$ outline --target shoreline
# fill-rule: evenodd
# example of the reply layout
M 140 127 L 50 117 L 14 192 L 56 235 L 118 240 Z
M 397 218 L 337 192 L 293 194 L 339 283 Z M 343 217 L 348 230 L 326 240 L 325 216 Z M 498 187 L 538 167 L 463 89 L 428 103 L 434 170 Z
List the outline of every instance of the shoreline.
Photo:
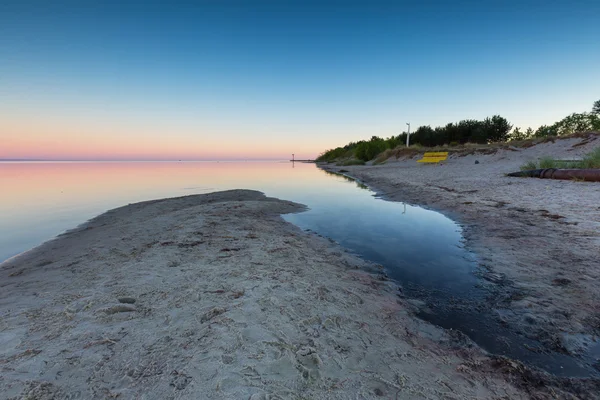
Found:
M 312 398 L 394 398 L 454 396 L 484 398 L 529 398 L 532 393 L 542 396 L 550 389 L 562 393 L 565 380 L 557 380 L 541 372 L 532 372 L 515 362 L 488 356 L 460 335 L 448 332 L 415 318 L 413 306 L 397 296 L 397 286 L 373 271 L 373 266 L 326 239 L 302 230 L 280 218 L 281 213 L 301 212 L 305 206 L 268 197 L 256 191 L 236 190 L 138 203 L 111 210 L 26 253 L 0 265 L 0 371 L 0 389 L 9 398 L 78 398 L 135 397 L 150 393 L 157 398 L 235 398 L 294 398 L 299 392 Z M 551 388 L 530 385 L 531 375 Z M 576 392 L 588 392 L 587 383 L 576 384 Z
M 595 289 L 600 282 L 600 267 L 597 263 L 597 249 L 600 244 L 600 216 L 595 199 L 600 198 L 600 185 L 592 183 L 504 177 L 504 173 L 511 172 L 530 159 L 546 154 L 581 155 L 598 145 L 598 141 L 572 138 L 519 150 L 499 150 L 491 154 L 452 155 L 445 165 L 418 165 L 415 158 L 392 159 L 382 165 L 372 166 L 338 166 L 322 163 L 318 166 L 327 171 L 345 174 L 369 186 L 382 199 L 421 206 L 443 213 L 461 225 L 467 248 L 477 255 L 480 276 L 493 293 L 487 303 L 499 322 L 527 338 L 541 342 L 546 349 L 584 359 L 593 368 L 600 371 L 600 311 L 597 307 L 600 297 Z

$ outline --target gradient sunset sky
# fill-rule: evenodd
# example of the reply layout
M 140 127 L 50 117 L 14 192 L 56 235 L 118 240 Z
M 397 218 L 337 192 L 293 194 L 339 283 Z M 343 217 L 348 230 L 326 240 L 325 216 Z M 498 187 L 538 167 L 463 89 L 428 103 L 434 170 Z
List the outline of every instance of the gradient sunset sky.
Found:
M 589 111 L 593 102 L 600 99 L 600 0 L 555 1 L 551 0 L 409 1 L 226 1 L 188 2 L 1 0 L 0 9 L 0 158 L 69 159 L 242 159 L 314 157 L 323 150 L 376 135 L 386 137 L 401 133 L 410 121 L 413 128 L 499 114 L 523 128 L 552 123 L 573 112 Z

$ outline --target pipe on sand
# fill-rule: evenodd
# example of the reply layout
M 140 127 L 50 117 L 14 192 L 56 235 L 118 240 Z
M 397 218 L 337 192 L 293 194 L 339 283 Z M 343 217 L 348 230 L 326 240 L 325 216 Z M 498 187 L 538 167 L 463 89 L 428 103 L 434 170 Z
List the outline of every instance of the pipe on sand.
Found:
M 580 180 L 594 182 L 600 182 L 600 169 L 564 169 L 549 168 L 545 169 L 526 170 L 507 174 L 507 176 L 516 177 L 534 177 L 544 179 Z

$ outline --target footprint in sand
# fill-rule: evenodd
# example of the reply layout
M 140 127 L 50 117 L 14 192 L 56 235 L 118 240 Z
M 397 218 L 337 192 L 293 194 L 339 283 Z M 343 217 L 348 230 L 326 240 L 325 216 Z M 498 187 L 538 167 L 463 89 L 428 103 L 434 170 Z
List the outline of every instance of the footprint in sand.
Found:
M 128 304 L 134 304 L 136 301 L 136 299 L 131 297 L 120 297 L 122 298 L 118 298 L 119 303 Z
M 298 362 L 297 368 L 301 373 L 304 379 L 311 380 L 318 379 L 320 375 L 319 370 L 323 363 L 317 352 L 313 347 L 307 346 L 302 346 L 296 353 L 296 358 Z

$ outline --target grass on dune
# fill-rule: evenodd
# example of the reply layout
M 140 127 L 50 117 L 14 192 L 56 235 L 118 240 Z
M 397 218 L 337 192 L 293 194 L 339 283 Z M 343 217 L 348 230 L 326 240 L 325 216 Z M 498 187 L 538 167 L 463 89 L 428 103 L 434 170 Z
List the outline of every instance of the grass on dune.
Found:
M 600 147 L 598 147 L 590 153 L 584 157 L 583 161 L 582 162 L 582 168 L 600 168 Z
M 588 154 L 580 161 L 565 161 L 553 159 L 552 157 L 546 156 L 541 158 L 537 161 L 531 160 L 524 164 L 519 168 L 522 170 L 529 170 L 538 169 L 555 168 L 578 169 L 591 169 L 600 168 L 600 146 Z
M 346 166 L 361 165 L 365 165 L 365 162 L 361 160 L 353 159 L 349 159 L 351 160 L 345 160 L 337 163 L 337 166 Z
M 531 170 L 538 169 L 538 166 L 536 161 L 528 161 L 528 162 L 524 164 L 519 168 L 522 170 Z
M 550 168 L 557 168 L 557 161 L 550 157 L 546 156 L 547 157 L 542 157 L 539 161 L 539 168 L 543 169 Z

